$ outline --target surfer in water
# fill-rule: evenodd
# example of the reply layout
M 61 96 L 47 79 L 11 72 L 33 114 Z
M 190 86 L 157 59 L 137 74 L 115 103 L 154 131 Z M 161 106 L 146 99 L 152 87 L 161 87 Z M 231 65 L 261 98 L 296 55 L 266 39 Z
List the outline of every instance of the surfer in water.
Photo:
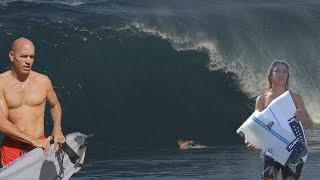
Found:
M 46 152 L 49 148 L 49 139 L 46 139 L 44 133 L 44 118 L 46 101 L 51 105 L 51 113 L 53 121 L 53 128 L 52 135 L 56 146 L 64 142 L 64 136 L 61 129 L 61 107 L 50 80 L 46 75 L 31 70 L 35 55 L 35 48 L 33 43 L 27 39 L 22 37 L 15 40 L 12 45 L 9 55 L 11 62 L 11 69 L 1 74 L 0 75 L 0 131 L 5 135 L 0 149 L 0 155 L 1 165 L 3 166 L 20 157 L 20 156 L 36 147 L 43 148 Z
M 282 60 L 275 60 L 270 66 L 267 77 L 268 83 L 268 87 L 267 91 L 263 94 L 257 97 L 255 106 L 255 110 L 262 112 L 267 106 L 270 102 L 288 90 L 289 90 L 289 66 L 287 62 Z M 294 168 L 290 168 L 288 165 L 284 166 L 267 156 L 263 155 L 264 164 L 263 179 L 266 180 L 272 180 L 276 179 L 279 171 L 281 169 L 282 176 L 284 180 L 294 180 L 299 179 L 303 165 L 304 164 L 300 163 Z M 290 91 L 296 107 L 297 111 L 295 112 L 296 120 L 302 123 L 304 128 L 311 128 L 313 123 L 306 109 L 305 108 L 304 103 L 300 95 L 297 94 Z M 248 149 L 253 150 L 258 150 L 255 146 L 249 142 L 245 142 Z
M 195 141 L 191 140 L 186 140 L 180 139 L 178 142 L 179 149 L 181 150 L 196 149 L 200 149 L 208 147 L 206 146 L 195 143 Z

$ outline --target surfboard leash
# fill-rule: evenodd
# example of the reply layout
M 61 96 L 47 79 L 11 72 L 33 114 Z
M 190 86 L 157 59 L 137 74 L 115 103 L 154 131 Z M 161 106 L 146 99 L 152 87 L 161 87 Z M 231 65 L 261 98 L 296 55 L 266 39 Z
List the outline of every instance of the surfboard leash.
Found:
M 65 153 L 62 149 L 61 146 L 57 152 L 56 150 L 56 154 L 55 152 L 58 161 L 59 167 L 60 168 L 59 173 L 55 178 L 55 180 L 62 180 L 62 179 L 64 176 L 64 170 L 65 170 L 63 166 L 63 161 Z

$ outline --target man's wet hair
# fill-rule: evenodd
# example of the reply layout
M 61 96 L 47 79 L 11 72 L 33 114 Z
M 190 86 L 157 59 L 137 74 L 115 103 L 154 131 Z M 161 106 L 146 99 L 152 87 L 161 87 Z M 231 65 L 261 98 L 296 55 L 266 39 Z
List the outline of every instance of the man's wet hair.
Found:
M 272 73 L 274 69 L 277 65 L 283 65 L 287 68 L 288 72 L 288 76 L 286 81 L 285 88 L 288 89 L 289 83 L 289 65 L 287 61 L 279 59 L 277 59 L 273 61 L 270 66 L 268 70 L 267 78 L 268 80 L 268 89 L 271 89 L 272 87 Z

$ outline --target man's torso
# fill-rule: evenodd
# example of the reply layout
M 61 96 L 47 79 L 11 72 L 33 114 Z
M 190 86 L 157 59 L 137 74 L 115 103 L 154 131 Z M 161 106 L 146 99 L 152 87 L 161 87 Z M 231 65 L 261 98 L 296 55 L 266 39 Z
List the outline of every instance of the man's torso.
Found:
M 8 111 L 6 115 L 9 120 L 14 124 L 22 131 L 34 137 L 38 137 L 43 134 L 44 130 L 44 115 L 45 107 L 47 92 L 47 88 L 44 76 L 38 73 L 32 71 L 28 78 L 25 82 L 20 82 L 16 79 L 10 75 L 10 71 L 1 74 L 1 82 L 4 100 L 7 105 Z

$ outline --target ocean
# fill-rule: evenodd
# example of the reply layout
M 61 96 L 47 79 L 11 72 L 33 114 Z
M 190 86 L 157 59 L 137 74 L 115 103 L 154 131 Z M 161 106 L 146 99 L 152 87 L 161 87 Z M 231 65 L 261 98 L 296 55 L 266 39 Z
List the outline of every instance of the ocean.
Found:
M 78 0 L 0 0 L 0 70 L 4 71 L 10 68 L 8 54 L 12 41 L 21 36 L 31 39 L 36 47 L 36 54 L 33 70 L 49 75 L 62 106 L 62 127 L 65 134 L 77 131 L 95 136 L 89 140 L 85 167 L 70 179 L 260 179 L 262 174 L 262 162 L 258 153 L 248 151 L 235 131 L 253 111 L 255 98 L 266 90 L 267 85 L 266 76 L 269 65 L 275 59 L 284 59 L 290 63 L 290 88 L 301 95 L 310 114 L 316 125 L 306 133 L 309 144 L 309 158 L 303 170 L 301 179 L 317 179 L 319 175 L 320 158 L 319 125 L 320 114 L 318 108 L 320 104 L 319 89 L 320 66 L 318 45 L 320 40 L 320 2 L 314 1 L 212 0 Z M 177 150 L 177 141 L 181 138 L 192 139 L 210 148 L 183 152 Z M 52 123 L 49 109 L 46 109 L 46 135 L 51 133 Z

